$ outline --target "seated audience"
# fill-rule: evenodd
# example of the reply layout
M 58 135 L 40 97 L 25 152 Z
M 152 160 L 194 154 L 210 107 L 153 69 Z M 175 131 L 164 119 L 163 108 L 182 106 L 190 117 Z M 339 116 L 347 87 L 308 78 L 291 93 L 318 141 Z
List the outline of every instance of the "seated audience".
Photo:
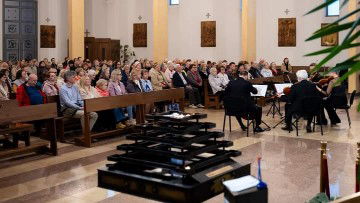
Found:
M 9 100 L 9 88 L 7 84 L 7 77 L 5 73 L 5 71 L 1 70 L 0 73 L 0 100 Z
M 127 84 L 127 81 L 130 76 L 130 72 L 131 70 L 129 65 L 125 65 L 123 68 L 122 72 L 121 70 L 122 76 L 122 80 L 120 81 L 124 84 Z
M 141 78 L 142 89 L 145 91 L 143 92 L 148 92 L 153 91 L 153 88 L 150 80 L 149 79 L 149 73 L 147 69 L 143 69 L 145 70 L 142 70 L 142 80 Z
M 57 85 L 57 78 L 55 73 L 50 72 L 47 80 L 44 82 L 42 91 L 47 95 L 45 96 L 54 96 L 59 94 L 59 89 Z
M 64 78 L 65 84 L 60 88 L 59 95 L 60 99 L 61 111 L 63 113 L 64 117 L 69 117 L 78 118 L 81 120 L 81 124 L 84 131 L 84 111 L 83 109 L 84 103 L 79 90 L 77 86 L 75 85 L 76 81 L 75 76 L 76 78 L 77 73 L 73 71 L 69 71 L 64 74 Z M 90 132 L 95 124 L 98 117 L 98 114 L 95 112 L 91 112 L 89 115 L 90 120 L 89 118 Z
M 190 83 L 193 87 L 200 89 L 202 88 L 202 79 L 199 73 L 198 68 L 195 64 L 191 64 L 189 68 L 189 71 L 187 71 L 187 76 Z
M 161 66 L 159 64 L 155 64 L 155 65 L 149 72 L 150 75 L 153 88 L 155 91 L 164 89 L 168 89 L 170 86 L 170 84 L 168 84 L 165 76 L 161 71 Z
M 42 90 L 41 91 L 41 86 L 38 85 L 38 79 L 37 75 L 34 74 L 30 74 L 27 82 L 21 85 L 17 88 L 16 99 L 18 100 L 19 106 L 37 105 L 46 103 L 46 96 Z
M 255 120 L 255 124 L 256 126 L 254 130 L 256 132 L 262 132 L 264 131 L 260 126 L 262 122 L 262 108 L 258 106 L 254 102 L 251 97 L 251 93 L 255 94 L 257 93 L 257 89 L 253 87 L 253 86 L 248 80 L 248 72 L 241 72 L 239 76 L 241 77 L 237 80 L 230 81 L 228 85 L 225 90 L 224 97 L 224 105 L 225 109 L 229 115 L 234 115 L 238 121 L 243 131 L 247 129 L 243 124 L 241 119 L 249 113 L 251 118 L 252 116 Z
M 273 76 L 277 76 L 281 74 L 281 70 L 278 70 L 275 62 L 272 62 L 270 65 L 270 69 L 272 72 Z
M 141 83 L 140 76 L 137 72 L 132 72 L 130 75 L 130 80 L 128 80 L 126 87 L 126 91 L 129 93 L 134 93 L 143 92 L 143 88 Z
M 100 97 L 106 97 L 110 96 L 108 90 L 108 81 L 104 79 L 99 79 L 96 84 L 96 90 L 98 93 Z
M 114 70 L 111 75 L 111 77 L 110 81 L 108 85 L 108 88 L 110 96 L 118 96 L 127 94 L 127 92 L 125 86 L 121 81 L 122 79 L 122 75 L 120 71 L 116 70 Z M 129 125 L 133 125 L 136 124 L 133 113 L 133 107 L 131 106 L 126 107 L 129 119 L 130 120 L 126 123 Z M 117 118 L 118 123 L 119 121 L 120 120 L 124 118 Z
M 223 99 L 224 91 L 226 86 L 223 83 L 223 82 L 217 73 L 217 69 L 214 67 L 210 69 L 210 74 L 208 80 L 211 88 L 214 95 L 218 95 L 221 102 Z
M 227 85 L 230 81 L 226 72 L 226 71 L 225 67 L 221 66 L 223 67 L 220 67 L 220 71 L 217 75 L 220 80 L 221 80 L 221 83 L 225 88 Z
M 28 79 L 28 75 L 26 71 L 24 70 L 19 70 L 16 74 L 16 79 L 13 83 L 13 87 L 12 85 L 13 91 L 14 93 L 18 93 L 17 92 L 18 87 L 25 83 Z
M 291 66 L 288 58 L 284 58 L 283 63 L 281 67 L 281 71 L 285 73 L 286 72 L 292 72 L 292 66 Z
M 259 64 L 253 63 L 252 64 L 249 69 L 250 70 L 248 70 L 250 74 L 251 74 L 253 78 L 262 78 L 263 76 L 260 71 L 258 65 Z
M 174 65 L 171 61 L 169 64 L 168 62 L 167 70 L 166 68 L 165 75 L 168 82 L 169 80 L 171 84 L 173 76 L 173 74 L 175 73 L 174 66 Z
M 57 80 L 56 84 L 57 82 L 57 87 L 61 88 L 64 83 L 65 85 L 64 78 L 64 74 L 69 70 L 65 69 L 62 69 L 60 72 L 58 78 L 57 76 Z
M 203 62 L 200 66 L 200 70 L 199 72 L 202 79 L 203 80 L 207 79 L 209 75 L 210 69 L 208 69 L 207 65 L 204 63 Z
M 175 68 L 176 72 L 173 76 L 173 86 L 176 88 L 184 87 L 186 95 L 189 97 L 190 103 L 189 107 L 192 108 L 202 108 L 204 107 L 201 103 L 200 93 L 196 87 L 192 87 L 188 78 L 183 71 L 183 67 L 178 64 L 176 64 Z
M 273 77 L 273 74 L 271 69 L 270 68 L 269 64 L 266 62 L 265 61 L 263 67 L 261 71 L 261 75 L 266 78 L 269 77 Z
M 87 99 L 91 99 L 100 97 L 97 91 L 96 90 L 92 85 L 91 87 L 91 82 L 92 82 L 90 77 L 88 76 L 84 76 L 80 79 L 79 83 L 78 87 L 79 87 L 80 94 L 83 100 Z

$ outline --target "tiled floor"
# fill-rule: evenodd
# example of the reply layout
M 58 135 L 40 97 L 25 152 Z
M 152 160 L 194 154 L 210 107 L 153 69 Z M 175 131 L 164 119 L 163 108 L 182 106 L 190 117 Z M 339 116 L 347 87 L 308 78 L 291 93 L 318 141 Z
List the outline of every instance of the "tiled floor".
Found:
M 331 188 L 332 194 L 336 196 L 345 196 L 354 193 L 355 176 L 356 142 L 360 142 L 360 116 L 353 107 L 351 111 L 352 126 L 349 130 L 345 112 L 338 111 L 343 123 L 336 127 L 328 126 L 324 128 L 325 135 L 321 136 L 318 128 L 315 133 L 307 134 L 303 128 L 297 138 L 294 132 L 290 134 L 281 130 L 281 126 L 266 132 L 248 137 L 240 129 L 234 117 L 232 120 L 233 132 L 227 132 L 225 138 L 234 141 L 234 148 L 242 151 L 243 155 L 235 159 L 239 161 L 252 163 L 252 174 L 255 175 L 257 170 L 256 161 L 257 156 L 262 156 L 263 179 L 267 182 L 269 189 L 269 199 L 271 203 L 294 202 L 304 202 L 312 198 L 319 190 L 319 167 L 320 153 L 318 149 L 320 145 L 320 140 L 325 140 L 329 142 L 328 146 L 329 150 L 328 157 Z M 128 142 L 118 138 L 106 144 L 89 149 L 66 144 L 60 144 L 60 155 L 56 157 L 48 156 L 31 156 L 24 159 L 13 159 L 0 162 L 0 202 L 72 202 L 120 202 L 143 203 L 152 201 L 103 189 L 97 188 L 97 169 L 106 165 L 106 156 L 116 153 L 115 147 L 121 143 Z M 205 112 L 209 116 L 205 120 L 217 123 L 217 128 L 222 130 L 223 110 L 190 110 L 198 112 Z M 280 116 L 273 117 L 264 115 L 264 121 L 273 127 L 280 120 Z M 224 202 L 223 196 L 219 195 L 206 202 Z

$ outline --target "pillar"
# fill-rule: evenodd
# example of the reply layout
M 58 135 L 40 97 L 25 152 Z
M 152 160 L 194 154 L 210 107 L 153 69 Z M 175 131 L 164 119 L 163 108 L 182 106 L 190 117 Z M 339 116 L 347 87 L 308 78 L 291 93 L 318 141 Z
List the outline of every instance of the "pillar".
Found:
M 349 86 L 348 87 L 348 92 L 350 93 L 355 90 L 358 92 L 360 92 L 359 79 L 359 73 L 355 73 L 350 76 L 349 75 L 348 82 Z M 357 1 L 349 1 L 348 4 L 348 12 L 351 12 L 358 8 Z M 347 51 L 348 53 L 348 58 L 355 56 L 358 52 L 359 50 L 359 48 L 352 48 Z M 349 18 L 349 21 L 356 21 L 357 18 L 360 17 L 360 16 L 354 15 Z M 358 43 L 360 40 L 357 40 Z
M 85 21 L 84 0 L 68 0 L 68 19 L 69 41 L 69 57 L 71 58 L 80 57 L 84 57 L 84 48 L 85 42 L 84 44 Z
M 243 60 L 252 61 L 256 61 L 256 0 L 242 0 L 242 30 L 241 34 L 242 42 L 242 58 Z
M 161 62 L 168 57 L 168 7 L 169 1 L 167 0 L 153 0 L 153 58 L 155 62 Z

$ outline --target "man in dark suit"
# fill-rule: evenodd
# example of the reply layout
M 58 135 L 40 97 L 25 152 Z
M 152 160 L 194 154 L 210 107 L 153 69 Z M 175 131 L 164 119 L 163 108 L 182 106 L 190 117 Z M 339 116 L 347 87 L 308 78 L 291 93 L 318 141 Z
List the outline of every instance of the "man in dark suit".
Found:
M 297 78 L 299 82 L 295 84 L 291 87 L 291 91 L 289 95 L 288 96 L 288 103 L 285 107 L 285 118 L 286 126 L 281 129 L 288 131 L 292 131 L 292 118 L 295 112 L 296 113 L 301 113 L 302 111 L 302 103 L 305 97 L 320 97 L 320 93 L 317 89 L 315 84 L 307 80 L 308 78 L 308 73 L 304 70 L 299 70 L 296 74 Z M 311 124 L 312 118 L 307 118 L 308 121 L 307 126 L 307 132 L 311 132 Z
M 175 67 L 176 72 L 174 74 L 172 79 L 173 85 L 176 88 L 184 87 L 186 95 L 188 95 L 190 102 L 189 108 L 201 108 L 205 107 L 200 103 L 201 101 L 201 99 L 200 94 L 197 88 L 191 86 L 190 83 L 190 82 L 187 77 L 183 71 L 183 67 L 178 64 L 176 64 Z
M 241 120 L 242 116 L 246 116 L 247 113 L 250 112 L 250 116 L 255 118 L 256 124 L 255 132 L 261 132 L 265 131 L 259 126 L 262 122 L 262 108 L 257 106 L 254 102 L 251 97 L 251 93 L 255 94 L 258 92 L 248 80 L 247 82 L 248 76 L 248 71 L 244 71 L 240 72 L 240 76 L 238 80 L 233 80 L 229 82 L 225 90 L 224 97 L 224 105 L 226 110 L 228 114 L 235 116 L 243 130 L 246 129 Z
M 127 81 L 126 90 L 129 93 L 134 93 L 143 92 L 142 85 L 142 81 L 141 83 L 140 77 L 137 72 L 132 72 L 130 75 L 130 80 Z

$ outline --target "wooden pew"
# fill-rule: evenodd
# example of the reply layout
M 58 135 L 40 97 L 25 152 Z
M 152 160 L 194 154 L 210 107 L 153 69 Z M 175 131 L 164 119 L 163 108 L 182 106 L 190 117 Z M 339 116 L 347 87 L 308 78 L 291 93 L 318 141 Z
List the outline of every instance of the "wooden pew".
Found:
M 310 72 L 310 66 L 292 66 L 292 73 L 295 73 L 300 70 L 307 70 L 305 71 Z
M 145 105 L 151 103 L 166 101 L 178 101 L 183 102 L 185 95 L 184 88 L 178 88 L 176 89 L 170 89 L 158 91 L 155 91 L 144 93 L 129 94 L 120 96 L 106 97 L 91 99 L 84 100 L 84 114 L 85 112 L 84 120 L 84 124 L 83 137 L 76 140 L 77 143 L 82 145 L 86 147 L 91 147 L 92 139 L 117 134 L 123 130 L 115 130 L 99 133 L 91 133 L 89 125 L 89 114 L 92 112 L 122 108 L 129 106 L 136 106 L 137 123 L 145 123 Z
M 22 107 L 16 106 L 14 101 L 9 101 L 8 105 L 4 104 L 0 105 L 0 124 L 10 124 L 10 129 L 4 129 L 2 133 L 7 133 L 11 131 L 12 127 L 16 127 L 15 123 L 23 123 L 43 120 L 47 122 L 47 131 L 48 139 L 50 142 L 50 148 L 48 148 L 48 142 L 42 141 L 32 145 L 21 148 L 13 149 L 0 152 L 0 157 L 2 158 L 19 154 L 24 153 L 32 152 L 41 150 L 42 151 L 50 151 L 53 155 L 57 155 L 57 144 L 55 122 L 55 118 L 57 117 L 57 113 L 56 104 L 51 104 L 35 105 Z
M 204 84 L 204 100 L 205 108 L 208 108 L 215 107 L 215 109 L 220 109 L 220 100 L 219 96 L 212 94 L 211 86 L 209 84 L 208 80 L 206 79 L 203 84 Z

